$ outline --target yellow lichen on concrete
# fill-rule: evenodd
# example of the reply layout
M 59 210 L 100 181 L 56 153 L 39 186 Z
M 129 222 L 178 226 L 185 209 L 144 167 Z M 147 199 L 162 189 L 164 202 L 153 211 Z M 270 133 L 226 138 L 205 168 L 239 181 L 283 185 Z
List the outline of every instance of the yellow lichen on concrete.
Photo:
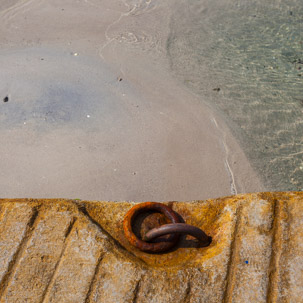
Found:
M 170 202 L 166 203 L 183 218 L 185 222 L 203 229 L 213 240 L 210 246 L 201 248 L 191 236 L 182 237 L 177 246 L 169 252 L 160 254 L 150 254 L 140 251 L 129 244 L 123 232 L 122 226 L 123 218 L 135 202 L 117 202 L 65 200 L 6 199 L 0 200 L 0 302 L 164 302 L 297 302 L 301 302 L 303 295 L 303 192 L 289 192 L 287 193 L 261 193 L 240 195 L 205 201 L 179 202 Z
M 131 252 L 137 257 L 150 266 L 195 266 L 196 261 L 199 262 L 204 259 L 211 258 L 220 253 L 224 248 L 229 246 L 231 231 L 234 221 L 234 217 L 238 204 L 235 198 L 231 204 L 229 199 L 223 200 L 210 200 L 206 202 L 199 201 L 193 202 L 168 202 L 167 204 L 171 206 L 173 210 L 180 214 L 186 223 L 196 226 L 200 228 L 213 238 L 212 244 L 206 248 L 197 249 L 197 244 L 194 240 L 182 239 L 176 249 L 164 254 L 148 254 L 137 249 L 130 245 L 123 232 L 122 224 L 124 216 L 135 203 L 127 202 L 112 203 L 104 202 L 85 202 L 86 210 L 91 218 L 100 223 L 106 231 L 124 247 Z

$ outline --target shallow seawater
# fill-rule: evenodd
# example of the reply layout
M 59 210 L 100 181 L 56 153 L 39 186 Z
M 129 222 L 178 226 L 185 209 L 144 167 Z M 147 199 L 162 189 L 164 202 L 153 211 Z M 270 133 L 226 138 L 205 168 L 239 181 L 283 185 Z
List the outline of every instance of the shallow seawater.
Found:
M 171 22 L 171 33 L 167 46 L 172 68 L 187 86 L 202 96 L 213 107 L 222 113 L 234 133 L 238 138 L 252 164 L 262 178 L 268 190 L 303 190 L 303 4 L 301 0 L 271 1 L 227 1 L 212 0 L 208 1 L 185 1 L 178 3 L 174 10 Z

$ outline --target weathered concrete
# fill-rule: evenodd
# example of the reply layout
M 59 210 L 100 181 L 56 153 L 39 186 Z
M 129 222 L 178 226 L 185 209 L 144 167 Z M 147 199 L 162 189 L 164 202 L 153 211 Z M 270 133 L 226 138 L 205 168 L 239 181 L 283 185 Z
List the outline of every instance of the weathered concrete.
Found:
M 214 238 L 210 247 L 198 248 L 195 239 L 183 237 L 176 249 L 164 254 L 148 254 L 137 250 L 129 245 L 122 231 L 122 223 L 124 215 L 134 204 L 129 202 L 92 202 L 69 200 L 40 200 L 24 199 L 12 200 L 6 199 L 0 200 L 0 302 L 162 302 L 303 302 L 303 192 L 290 193 L 265 193 L 241 195 L 206 201 L 180 202 L 171 202 L 167 203 L 188 223 L 199 227 Z

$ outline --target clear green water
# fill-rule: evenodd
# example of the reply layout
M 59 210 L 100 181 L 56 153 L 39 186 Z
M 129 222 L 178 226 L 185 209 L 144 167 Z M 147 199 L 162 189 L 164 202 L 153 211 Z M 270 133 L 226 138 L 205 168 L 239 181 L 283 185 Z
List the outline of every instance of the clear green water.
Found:
M 167 46 L 172 68 L 188 87 L 204 97 L 215 108 L 221 112 L 240 142 L 249 159 L 264 181 L 269 190 L 303 190 L 303 0 L 269 1 L 248 0 L 244 1 L 224 1 L 220 0 L 200 1 L 180 1 L 175 8 L 171 22 L 171 33 Z

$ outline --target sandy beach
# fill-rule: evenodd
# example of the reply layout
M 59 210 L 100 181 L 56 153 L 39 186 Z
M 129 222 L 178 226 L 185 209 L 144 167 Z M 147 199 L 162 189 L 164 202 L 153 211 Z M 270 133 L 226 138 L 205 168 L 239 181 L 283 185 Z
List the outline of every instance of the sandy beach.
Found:
M 0 29 L 0 193 L 1 198 L 31 197 L 36 198 L 74 198 L 94 200 L 108 200 L 155 201 L 207 199 L 239 193 L 260 191 L 264 188 L 237 141 L 232 135 L 223 118 L 208 105 L 207 101 L 189 91 L 171 72 L 166 47 L 170 26 L 170 13 L 176 1 L 66 0 L 22 0 L 0 2 L 0 15 L 2 22 Z

